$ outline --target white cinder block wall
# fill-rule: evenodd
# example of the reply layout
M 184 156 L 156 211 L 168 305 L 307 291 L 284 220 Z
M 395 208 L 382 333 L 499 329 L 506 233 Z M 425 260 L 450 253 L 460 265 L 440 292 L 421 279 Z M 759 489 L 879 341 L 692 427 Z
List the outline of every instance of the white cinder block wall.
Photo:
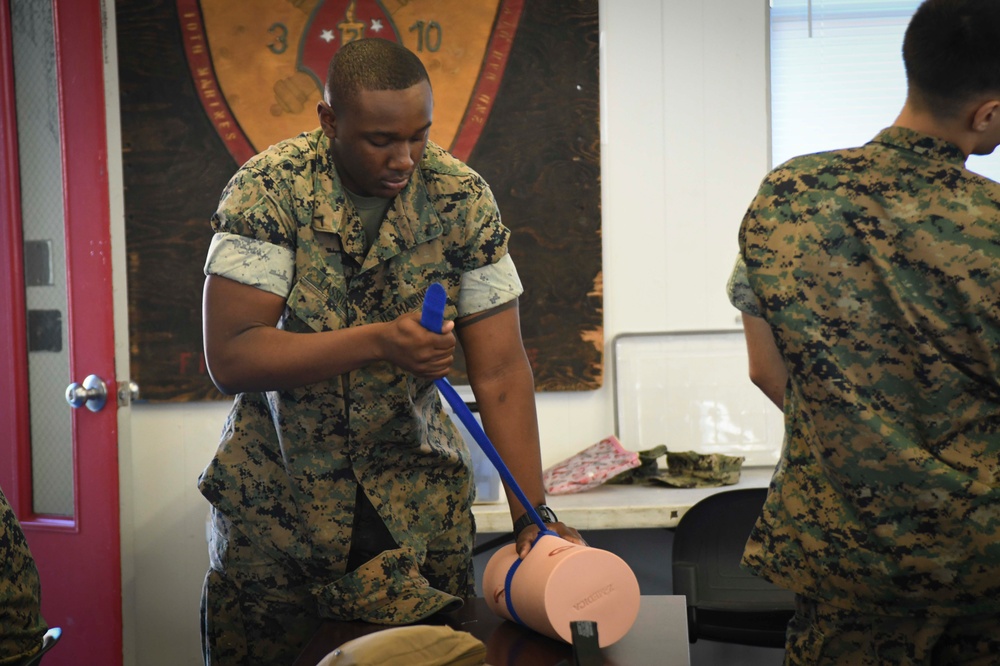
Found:
M 760 0 L 604 0 L 600 1 L 602 181 L 606 373 L 604 387 L 592 392 L 538 394 L 544 465 L 550 465 L 614 432 L 611 343 L 616 335 L 629 332 L 729 329 L 738 327 L 738 317 L 725 298 L 724 286 L 737 246 L 736 233 L 741 216 L 769 164 L 767 69 L 767 2 Z M 207 559 L 204 538 L 207 505 L 196 490 L 196 478 L 214 452 L 228 403 L 137 405 L 121 411 L 121 461 L 126 664 L 174 666 L 199 663 L 198 601 Z M 109 45 L 107 64 L 112 205 L 116 265 L 124 269 L 124 223 L 117 101 L 114 2 L 105 0 Z M 117 316 L 122 323 L 126 317 L 124 270 L 116 278 Z M 119 368 L 127 368 L 127 325 L 119 324 Z

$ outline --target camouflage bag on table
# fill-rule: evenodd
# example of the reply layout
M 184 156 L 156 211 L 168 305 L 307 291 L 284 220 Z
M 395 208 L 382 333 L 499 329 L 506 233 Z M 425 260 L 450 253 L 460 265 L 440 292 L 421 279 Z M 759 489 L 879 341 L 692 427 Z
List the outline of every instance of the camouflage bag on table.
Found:
M 645 484 L 685 488 L 700 487 L 715 487 L 735 484 L 739 482 L 744 457 L 721 454 L 702 454 L 690 451 L 680 452 L 669 452 L 664 444 L 638 453 L 640 462 L 640 466 L 619 475 L 607 482 L 617 484 Z M 658 459 L 666 455 L 666 468 L 659 468 Z

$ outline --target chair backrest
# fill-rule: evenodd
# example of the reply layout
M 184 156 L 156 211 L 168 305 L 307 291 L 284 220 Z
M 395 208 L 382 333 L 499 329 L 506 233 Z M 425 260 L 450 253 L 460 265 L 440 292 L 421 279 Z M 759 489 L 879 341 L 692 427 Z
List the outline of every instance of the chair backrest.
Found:
M 50 627 L 43 637 L 42 649 L 20 666 L 38 666 L 41 662 L 45 654 L 54 647 L 61 637 L 62 631 L 60 627 Z
M 794 610 L 794 594 L 752 574 L 739 566 L 745 545 L 766 497 L 767 489 L 763 488 L 723 490 L 699 502 L 683 515 L 674 533 L 672 556 L 673 593 L 686 595 L 688 609 L 689 639 L 693 642 L 700 638 L 752 645 L 783 646 L 785 627 Z

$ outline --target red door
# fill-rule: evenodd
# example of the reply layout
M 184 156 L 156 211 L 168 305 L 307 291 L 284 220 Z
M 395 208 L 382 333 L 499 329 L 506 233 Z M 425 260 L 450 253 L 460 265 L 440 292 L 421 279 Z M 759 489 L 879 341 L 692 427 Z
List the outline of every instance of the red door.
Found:
M 48 624 L 63 628 L 62 641 L 44 658 L 46 666 L 77 664 L 122 664 L 122 605 L 117 420 L 104 86 L 100 0 L 0 0 L 0 271 L 0 374 L 7 388 L 0 392 L 0 484 L 19 518 L 39 568 L 42 587 L 42 612 Z M 91 375 L 104 380 L 108 398 L 102 409 L 92 412 L 97 400 L 75 410 L 67 404 L 66 387 Z

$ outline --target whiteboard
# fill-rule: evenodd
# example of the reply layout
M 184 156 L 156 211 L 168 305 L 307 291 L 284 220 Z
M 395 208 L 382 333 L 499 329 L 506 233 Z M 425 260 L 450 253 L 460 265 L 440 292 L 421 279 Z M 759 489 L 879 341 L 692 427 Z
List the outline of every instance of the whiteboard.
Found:
M 782 412 L 749 380 L 747 350 L 742 330 L 730 331 L 619 334 L 613 341 L 615 420 L 616 435 L 626 449 L 639 452 L 664 443 L 669 451 L 690 451 L 744 456 L 744 466 L 774 466 L 780 454 L 784 431 Z

